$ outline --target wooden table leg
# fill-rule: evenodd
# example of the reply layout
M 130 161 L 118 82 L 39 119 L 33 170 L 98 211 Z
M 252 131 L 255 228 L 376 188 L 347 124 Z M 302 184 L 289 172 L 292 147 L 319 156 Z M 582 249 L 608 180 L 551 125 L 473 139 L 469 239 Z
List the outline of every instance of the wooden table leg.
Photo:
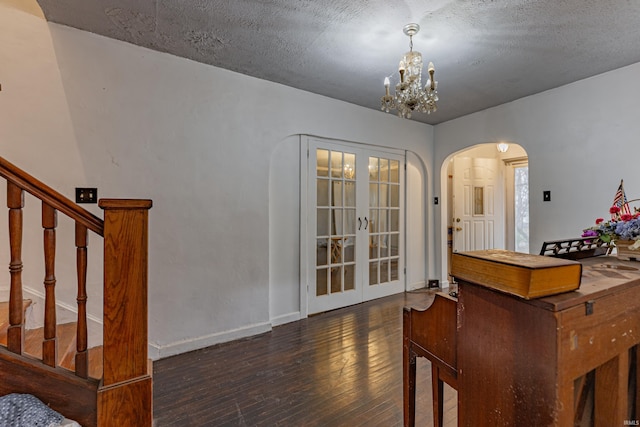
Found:
M 404 427 L 415 427 L 415 398 L 416 360 L 416 356 L 411 349 L 411 323 L 409 311 L 404 311 L 403 314 L 403 399 Z
M 433 405 L 433 411 L 434 427 L 443 427 L 443 411 L 444 407 L 443 403 L 444 399 L 443 395 L 444 389 L 444 384 L 440 377 L 439 368 L 432 363 L 432 383 Z

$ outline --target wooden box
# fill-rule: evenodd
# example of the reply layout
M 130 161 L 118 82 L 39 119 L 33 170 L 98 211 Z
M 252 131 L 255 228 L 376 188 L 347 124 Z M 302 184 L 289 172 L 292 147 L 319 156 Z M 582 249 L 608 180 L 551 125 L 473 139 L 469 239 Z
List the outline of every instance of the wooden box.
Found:
M 582 272 L 582 265 L 578 262 L 557 258 L 515 252 L 497 249 L 454 253 L 452 257 L 451 275 L 457 279 L 466 281 L 514 295 L 527 299 L 537 298 L 572 291 L 578 289 L 580 285 Z

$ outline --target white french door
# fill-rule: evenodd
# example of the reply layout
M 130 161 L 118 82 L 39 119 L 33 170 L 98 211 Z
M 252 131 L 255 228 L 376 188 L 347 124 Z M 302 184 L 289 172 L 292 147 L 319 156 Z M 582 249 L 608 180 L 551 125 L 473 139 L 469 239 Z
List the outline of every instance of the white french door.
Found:
M 307 183 L 307 207 L 302 210 L 304 217 L 301 223 L 306 225 L 306 233 L 300 234 L 305 241 L 307 258 L 305 262 L 308 314 L 325 311 L 404 291 L 403 214 L 404 196 L 404 156 L 397 152 L 389 152 L 358 146 L 308 138 Z

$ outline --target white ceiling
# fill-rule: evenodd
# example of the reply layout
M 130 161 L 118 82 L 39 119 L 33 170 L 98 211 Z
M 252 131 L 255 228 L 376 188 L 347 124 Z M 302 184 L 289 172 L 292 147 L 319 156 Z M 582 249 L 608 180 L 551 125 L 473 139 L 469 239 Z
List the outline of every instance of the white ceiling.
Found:
M 409 39 L 401 32 L 405 24 L 416 21 L 422 29 L 414 38 L 414 49 L 422 52 L 425 62 L 434 61 L 439 88 L 438 111 L 432 115 L 414 114 L 413 119 L 435 124 L 640 61 L 640 0 L 436 0 L 430 1 L 350 0 L 37 0 L 47 20 L 264 79 L 378 110 L 385 75 L 397 80 L 397 65 L 401 55 L 408 50 Z

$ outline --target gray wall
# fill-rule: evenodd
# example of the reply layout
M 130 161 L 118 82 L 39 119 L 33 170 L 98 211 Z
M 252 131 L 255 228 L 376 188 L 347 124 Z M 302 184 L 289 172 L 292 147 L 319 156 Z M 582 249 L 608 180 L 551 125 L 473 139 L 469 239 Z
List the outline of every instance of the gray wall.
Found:
M 599 217 L 606 217 L 621 179 L 624 179 L 628 199 L 640 197 L 640 169 L 637 162 L 640 157 L 640 103 L 640 87 L 637 83 L 640 67 L 640 63 L 616 70 L 435 126 L 434 181 L 435 193 L 445 194 L 443 189 L 446 182 L 446 163 L 451 154 L 478 143 L 508 141 L 521 145 L 529 155 L 530 209 L 530 252 L 538 253 L 543 242 L 548 240 L 577 237 Z M 440 231 L 440 223 L 447 225 L 440 212 L 446 212 L 446 204 L 435 212 L 437 247 L 442 249 L 446 243 L 446 234 Z M 543 190 L 551 190 L 551 202 L 543 202 Z M 444 266 L 444 261 L 441 257 L 437 263 Z

